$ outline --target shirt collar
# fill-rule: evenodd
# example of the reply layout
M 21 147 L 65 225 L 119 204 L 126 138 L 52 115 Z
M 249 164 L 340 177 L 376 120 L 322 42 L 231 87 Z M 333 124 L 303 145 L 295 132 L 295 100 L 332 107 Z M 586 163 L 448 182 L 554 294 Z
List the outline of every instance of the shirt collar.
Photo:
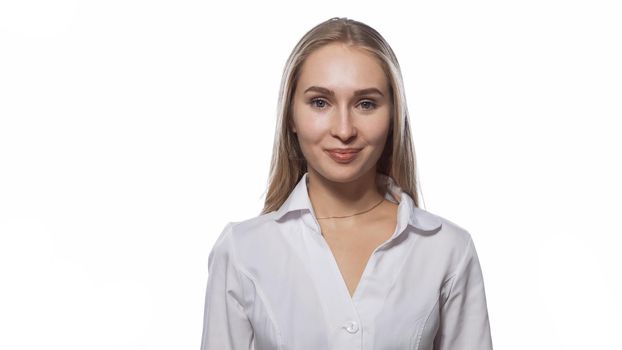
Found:
M 398 228 L 396 235 L 402 232 L 406 224 L 425 231 L 431 231 L 436 229 L 442 225 L 441 220 L 436 216 L 422 209 L 416 207 L 412 198 L 399 187 L 393 178 L 384 174 L 378 173 L 377 180 L 385 182 L 387 190 L 384 195 L 386 199 L 398 204 Z M 308 172 L 305 172 L 286 200 L 276 212 L 274 220 L 278 221 L 284 217 L 287 213 L 300 210 L 309 212 L 312 216 L 317 226 L 319 226 L 308 194 Z

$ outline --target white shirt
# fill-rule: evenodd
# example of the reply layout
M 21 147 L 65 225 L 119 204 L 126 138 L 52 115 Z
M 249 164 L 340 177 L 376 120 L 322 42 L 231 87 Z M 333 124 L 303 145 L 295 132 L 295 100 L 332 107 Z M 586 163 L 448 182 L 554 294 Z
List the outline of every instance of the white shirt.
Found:
M 391 237 L 372 252 L 352 298 L 331 251 L 321 232 L 307 192 L 308 174 L 306 172 L 279 210 L 239 222 L 229 222 L 217 239 L 208 257 L 208 273 L 201 350 L 251 349 L 262 350 L 294 350 L 302 349 L 325 350 L 382 350 L 386 349 L 451 350 L 492 350 L 492 344 L 483 277 L 473 240 L 469 232 L 446 219 L 416 207 L 411 197 L 402 191 L 391 177 L 379 173 L 379 179 L 388 183 L 385 198 L 399 204 L 396 229 Z

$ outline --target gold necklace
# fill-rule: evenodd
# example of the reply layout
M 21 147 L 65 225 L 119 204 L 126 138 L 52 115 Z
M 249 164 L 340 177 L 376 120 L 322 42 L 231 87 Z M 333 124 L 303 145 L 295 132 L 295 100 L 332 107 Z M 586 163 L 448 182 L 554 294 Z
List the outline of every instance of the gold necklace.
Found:
M 384 198 L 382 198 L 379 202 L 369 209 L 366 210 L 355 214 L 344 216 L 334 216 L 317 218 L 315 219 L 320 219 L 337 218 L 344 218 L 362 214 L 372 210 L 373 209 L 379 205 L 384 201 Z

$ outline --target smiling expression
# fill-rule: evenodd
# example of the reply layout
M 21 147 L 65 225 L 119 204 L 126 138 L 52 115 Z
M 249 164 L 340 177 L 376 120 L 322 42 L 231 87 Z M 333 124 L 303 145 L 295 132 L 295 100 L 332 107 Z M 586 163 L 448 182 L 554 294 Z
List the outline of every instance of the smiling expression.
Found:
M 375 167 L 383 151 L 388 134 L 392 105 L 387 77 L 378 60 L 371 54 L 359 48 L 346 46 L 340 43 L 331 43 L 316 50 L 309 55 L 303 64 L 293 99 L 293 130 L 297 135 L 301 150 L 310 168 L 328 178 L 345 180 L 355 178 Z M 354 149 L 359 150 L 354 157 L 337 153 L 331 156 L 330 149 Z

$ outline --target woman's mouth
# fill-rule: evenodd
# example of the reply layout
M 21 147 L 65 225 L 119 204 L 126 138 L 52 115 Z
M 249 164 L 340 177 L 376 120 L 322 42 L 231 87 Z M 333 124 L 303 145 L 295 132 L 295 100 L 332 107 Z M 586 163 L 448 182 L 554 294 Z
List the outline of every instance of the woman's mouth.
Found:
M 347 149 L 342 150 L 335 149 L 331 150 L 326 151 L 331 158 L 337 162 L 342 163 L 348 163 L 355 159 L 359 153 L 361 149 Z

